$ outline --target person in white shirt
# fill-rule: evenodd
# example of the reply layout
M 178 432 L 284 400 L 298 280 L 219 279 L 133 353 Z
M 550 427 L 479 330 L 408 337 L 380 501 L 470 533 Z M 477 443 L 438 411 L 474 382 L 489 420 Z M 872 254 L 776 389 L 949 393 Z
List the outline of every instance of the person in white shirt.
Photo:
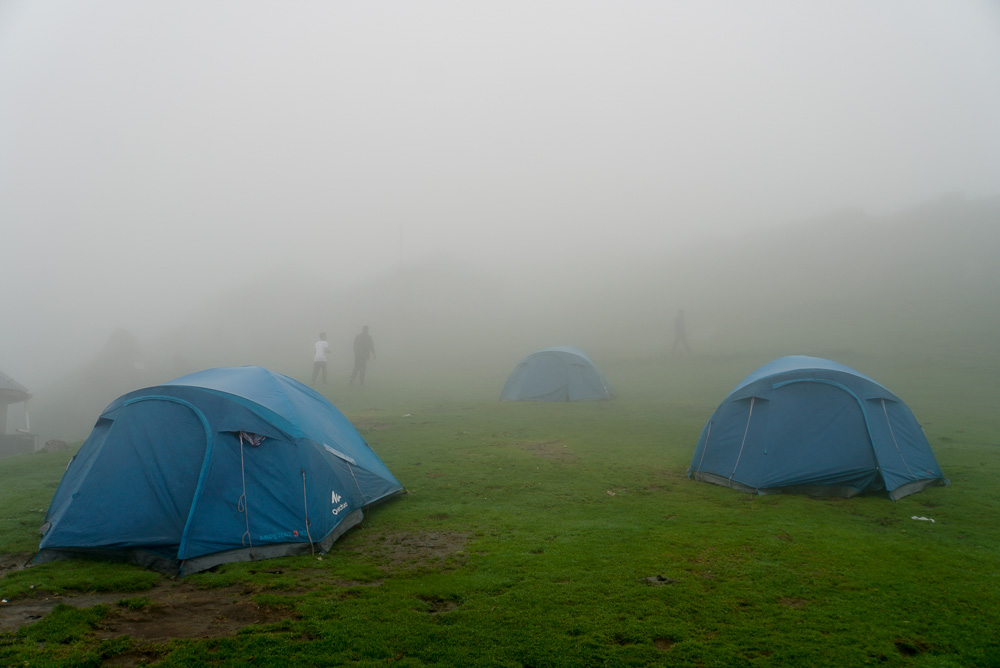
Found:
M 319 373 L 322 372 L 322 380 L 323 384 L 327 384 L 327 353 L 329 348 L 325 332 L 321 332 L 315 344 L 315 352 L 313 364 L 313 369 L 311 383 L 315 384 Z

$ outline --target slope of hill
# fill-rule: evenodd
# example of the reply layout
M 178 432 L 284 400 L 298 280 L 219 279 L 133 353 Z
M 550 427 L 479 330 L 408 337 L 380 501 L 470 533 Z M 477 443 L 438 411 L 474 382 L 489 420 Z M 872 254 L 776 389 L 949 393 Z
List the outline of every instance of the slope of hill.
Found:
M 120 393 L 206 367 L 258 364 L 305 379 L 311 370 L 312 344 L 319 331 L 326 331 L 331 345 L 330 373 L 334 379 L 350 375 L 352 339 L 364 323 L 371 326 L 379 356 L 375 373 L 486 374 L 502 378 L 525 354 L 549 345 L 578 345 L 595 358 L 638 358 L 668 354 L 676 310 L 686 310 L 690 337 L 697 356 L 753 351 L 777 355 L 801 353 L 920 351 L 972 356 L 1000 354 L 994 335 L 1000 325 L 1000 267 L 993 257 L 1000 246 L 1000 199 L 972 200 L 950 197 L 884 218 L 847 211 L 670 254 L 587 257 L 568 251 L 543 267 L 512 261 L 512 269 L 498 276 L 476 266 L 474 252 L 465 259 L 436 254 L 372 279 L 348 285 L 327 284 L 320 275 L 271 268 L 247 281 L 243 288 L 195 305 L 159 338 L 142 345 L 118 335 L 94 361 L 36 396 L 38 424 L 77 424 L 76 433 L 54 433 L 59 438 L 82 438 L 102 407 Z
M 703 247 L 685 256 L 661 257 L 648 263 L 639 282 L 634 277 L 621 294 L 653 294 L 649 286 L 659 286 L 662 294 L 638 302 L 661 304 L 661 310 L 643 319 L 641 325 L 670 337 L 669 323 L 676 308 L 686 308 L 692 336 L 700 340 L 703 351 L 751 348 L 795 352 L 856 348 L 878 351 L 908 349 L 947 349 L 975 354 L 998 354 L 991 334 L 1000 323 L 1000 268 L 993 258 L 1000 245 L 1000 200 L 968 201 L 952 198 L 879 219 L 854 212 L 842 212 L 797 224 L 774 228 L 723 244 Z M 639 316 L 644 310 L 624 300 L 617 305 L 618 317 Z

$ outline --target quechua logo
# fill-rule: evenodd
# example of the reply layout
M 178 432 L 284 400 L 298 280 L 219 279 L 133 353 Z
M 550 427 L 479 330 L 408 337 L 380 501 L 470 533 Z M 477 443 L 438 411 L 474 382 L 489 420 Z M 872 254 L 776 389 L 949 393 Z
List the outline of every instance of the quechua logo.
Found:
M 332 513 L 334 515 L 338 515 L 344 510 L 348 507 L 348 503 L 345 501 L 342 502 L 342 497 L 336 491 L 332 491 L 331 502 L 333 506 Z

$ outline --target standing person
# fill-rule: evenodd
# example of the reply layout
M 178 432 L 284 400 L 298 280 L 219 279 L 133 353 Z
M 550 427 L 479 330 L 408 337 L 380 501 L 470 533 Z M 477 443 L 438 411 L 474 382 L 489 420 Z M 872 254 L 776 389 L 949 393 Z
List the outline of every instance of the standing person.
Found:
M 679 310 L 675 319 L 675 336 L 671 351 L 672 353 L 677 351 L 678 346 L 683 346 L 686 353 L 691 353 L 687 338 L 686 329 L 684 310 Z
M 369 333 L 369 328 L 366 324 L 362 330 L 362 332 L 355 337 L 353 346 L 354 350 L 355 364 L 350 380 L 350 385 L 354 383 L 355 377 L 360 376 L 360 385 L 364 387 L 367 362 L 369 358 L 375 359 L 375 350 L 373 340 Z
M 319 373 L 322 372 L 322 381 L 324 385 L 327 383 L 327 353 L 329 348 L 325 332 L 321 332 L 318 339 L 314 345 L 315 351 L 311 384 L 315 384 Z

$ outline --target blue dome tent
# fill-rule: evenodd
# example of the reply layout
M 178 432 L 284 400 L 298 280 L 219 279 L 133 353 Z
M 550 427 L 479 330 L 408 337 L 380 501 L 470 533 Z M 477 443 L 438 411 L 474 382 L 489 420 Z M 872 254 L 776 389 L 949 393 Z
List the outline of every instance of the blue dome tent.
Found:
M 401 485 L 346 418 L 322 396 L 298 381 L 256 366 L 205 370 L 119 397 L 102 412 L 92 432 L 66 471 L 46 515 L 37 564 L 59 558 L 92 556 L 130 561 L 170 573 L 189 574 L 229 561 L 246 561 L 328 550 L 338 537 L 363 519 L 365 508 L 404 491 Z
M 746 377 L 723 401 L 703 429 L 688 471 L 688 477 L 761 494 L 780 492 L 801 492 L 810 494 L 848 497 L 863 493 L 884 493 L 895 500 L 937 484 L 947 484 L 924 434 L 909 408 L 895 395 L 875 381 L 846 366 L 825 359 L 803 356 L 788 356 L 773 361 Z
M 520 362 L 508 378 L 501 393 L 500 401 L 555 401 L 607 400 L 614 396 L 614 391 L 603 375 L 584 352 L 574 347 L 551 347 L 533 353 Z

